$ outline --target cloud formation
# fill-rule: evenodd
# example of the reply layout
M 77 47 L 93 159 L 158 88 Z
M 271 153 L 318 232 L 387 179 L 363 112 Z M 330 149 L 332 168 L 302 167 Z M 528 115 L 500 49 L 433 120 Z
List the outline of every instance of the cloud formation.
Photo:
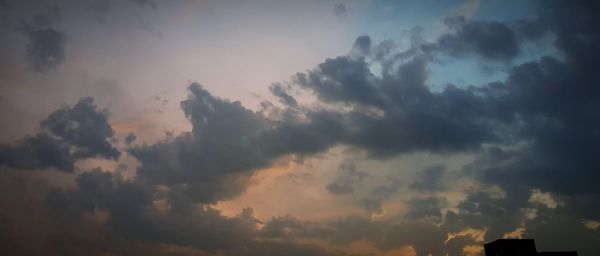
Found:
M 506 236 L 540 237 L 544 244 L 579 250 L 582 255 L 597 255 L 600 230 L 583 224 L 600 217 L 598 181 L 600 129 L 600 90 L 596 86 L 600 81 L 594 67 L 599 55 L 598 5 L 594 2 L 546 2 L 541 3 L 536 17 L 511 21 L 492 21 L 453 16 L 444 20 L 449 30 L 430 42 L 420 37 L 418 29 L 412 31 L 409 46 L 404 50 L 388 40 L 375 45 L 369 36 L 358 37 L 348 54 L 323 60 L 317 67 L 294 74 L 289 81 L 271 84 L 270 91 L 280 104 L 264 101 L 258 110 L 215 96 L 197 82 L 188 86 L 188 97 L 179 104 L 192 129 L 151 143 L 133 144 L 137 136 L 127 133 L 124 153 L 116 148 L 116 134 L 108 120 L 108 113 L 96 106 L 92 97 L 82 98 L 75 105 L 62 107 L 40 122 L 40 131 L 10 144 L 0 144 L 0 195 L 22 195 L 23 203 L 11 196 L 0 197 L 0 205 L 9 210 L 0 221 L 0 245 L 13 254 L 39 254 L 40 247 L 50 255 L 209 255 L 357 255 L 348 249 L 361 245 L 368 248 L 371 256 L 407 250 L 420 255 L 463 255 L 468 248 L 477 250 L 482 242 Z M 354 197 L 362 213 L 317 220 L 304 220 L 289 214 L 260 220 L 250 207 L 231 217 L 217 210 L 217 203 L 241 196 L 255 181 L 256 173 L 289 155 L 299 159 L 317 156 L 338 147 L 365 157 L 340 164 L 338 175 L 318 188 L 336 199 Z M 440 58 L 460 59 L 478 56 L 484 61 L 503 61 L 507 66 L 505 79 L 477 85 L 450 84 L 434 89 L 428 85 L 432 64 Z M 357 161 L 386 161 L 416 153 L 446 156 L 467 154 L 475 159 L 457 170 L 427 162 L 408 183 L 357 167 Z M 28 49 L 31 61 L 38 71 L 45 71 L 64 62 L 64 34 L 51 28 L 39 28 L 49 20 L 41 16 L 32 25 Z M 98 159 L 117 161 L 123 153 L 137 160 L 135 176 L 127 178 L 115 170 L 84 169 L 65 178 L 67 185 L 53 186 L 51 178 L 40 183 L 37 176 L 52 172 L 22 172 L 18 170 L 53 169 L 73 174 L 77 160 Z M 530 59 L 524 56 L 523 42 L 534 43 L 548 33 L 552 35 L 554 52 Z M 394 201 L 398 210 L 390 213 L 386 203 L 402 192 L 407 199 Z M 40 232 L 16 233 L 20 226 Z M 155 7 L 154 1 L 134 1 L 138 4 Z M 38 246 L 28 247 L 21 241 L 30 241 Z M 465 179 L 457 186 L 452 179 Z
M 74 172 L 74 163 L 79 159 L 94 158 L 117 159 L 121 154 L 111 143 L 114 133 L 108 121 L 107 112 L 98 108 L 94 103 L 93 98 L 81 98 L 77 104 L 72 107 L 66 106 L 53 112 L 44 120 L 40 122 L 41 131 L 34 135 L 22 139 L 11 145 L 0 145 L 0 166 L 18 169 L 37 169 L 54 168 L 60 171 Z
M 32 70 L 39 72 L 46 72 L 55 69 L 65 61 L 66 57 L 66 52 L 65 48 L 67 36 L 64 32 L 53 28 L 54 24 L 61 20 L 60 9 L 57 5 L 53 5 L 49 10 L 39 13 L 33 17 L 30 23 L 24 24 L 23 32 L 27 36 L 28 42 L 25 46 L 26 55 L 31 64 Z

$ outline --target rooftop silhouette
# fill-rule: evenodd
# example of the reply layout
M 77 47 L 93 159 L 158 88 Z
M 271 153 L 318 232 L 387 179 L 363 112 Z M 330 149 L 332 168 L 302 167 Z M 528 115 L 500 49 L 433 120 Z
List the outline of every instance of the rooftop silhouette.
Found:
M 577 256 L 577 251 L 556 251 L 538 252 L 536 248 L 534 239 L 499 239 L 489 243 L 484 244 L 485 254 L 487 256 Z

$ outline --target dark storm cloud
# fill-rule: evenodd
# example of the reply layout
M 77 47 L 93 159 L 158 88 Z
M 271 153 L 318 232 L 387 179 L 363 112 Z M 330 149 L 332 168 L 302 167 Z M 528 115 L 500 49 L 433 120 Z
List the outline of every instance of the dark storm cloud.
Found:
M 509 60 L 520 56 L 519 42 L 541 38 L 547 32 L 557 37 L 553 45 L 564 55 L 560 58 L 548 56 L 522 63 L 507 70 L 508 79 L 478 86 L 447 85 L 436 92 L 427 87 L 428 65 L 438 52 L 428 50 L 431 45 L 416 39 L 407 51 L 397 53 L 390 42 L 372 47 L 368 37 L 360 37 L 348 55 L 327 59 L 314 69 L 295 75 L 288 87 L 274 85 L 270 91 L 284 103 L 281 109 L 265 102 L 261 111 L 246 110 L 240 103 L 217 98 L 197 84 L 189 85 L 189 98 L 180 105 L 193 127 L 192 131 L 154 143 L 132 147 L 129 152 L 140 162 L 136 177 L 127 180 L 117 175 L 97 169 L 78 175 L 75 188 L 57 189 L 50 193 L 46 203 L 55 219 L 39 221 L 39 230 L 55 232 L 42 235 L 49 245 L 47 254 L 66 255 L 144 254 L 134 244 L 173 245 L 220 255 L 327 255 L 336 253 L 302 241 L 318 239 L 348 248 L 353 242 L 366 241 L 383 251 L 413 245 L 418 255 L 460 255 L 464 245 L 481 244 L 469 235 L 449 238 L 448 234 L 470 229 L 485 230 L 486 241 L 499 238 L 519 227 L 525 228 L 526 235 L 554 243 L 592 255 L 600 250 L 596 242 L 600 231 L 582 226 L 582 221 L 599 217 L 598 198 L 600 123 L 600 88 L 595 63 L 599 56 L 598 4 L 594 2 L 547 2 L 541 3 L 540 19 L 507 24 L 494 21 L 481 21 L 456 18 L 447 21 L 453 30 L 432 44 L 453 57 L 476 55 L 495 60 Z M 239 196 L 249 184 L 249 176 L 286 154 L 311 155 L 326 151 L 338 144 L 363 150 L 378 159 L 414 152 L 455 153 L 476 152 L 476 160 L 465 167 L 463 174 L 474 177 L 484 189 L 469 188 L 460 203 L 448 211 L 445 199 L 431 194 L 444 191 L 443 167 L 433 166 L 420 172 L 417 180 L 408 186 L 424 193 L 406 202 L 406 216 L 382 220 L 353 216 L 318 222 L 303 221 L 292 216 L 276 217 L 259 225 L 250 208 L 235 217 L 226 217 L 206 204 Z M 113 134 L 104 112 L 98 110 L 90 98 L 84 98 L 77 105 L 57 110 L 41 123 L 42 131 L 10 145 L 0 145 L 0 165 L 18 169 L 54 168 L 72 172 L 75 160 L 89 157 L 118 158 L 119 153 L 111 144 Z M 383 202 L 399 190 L 400 181 L 388 180 L 357 201 L 370 213 L 381 212 Z M 326 188 L 333 194 L 350 194 L 367 175 L 350 166 L 343 166 L 342 175 Z M 19 226 L 1 220 L 0 243 L 11 245 L 27 239 L 15 232 Z M 561 200 L 555 208 L 528 202 L 535 188 Z M 316 106 L 300 104 L 291 94 L 297 90 L 304 90 L 317 96 Z M 370 67 L 373 62 L 383 65 L 381 74 L 373 74 Z M 11 213 L 20 225 L 31 216 Z M 37 209 L 25 203 L 21 212 L 33 214 Z M 488 192 L 498 186 L 503 190 L 498 195 Z M 21 187 L 13 184 L 7 195 Z M 525 211 L 535 211 L 535 217 L 526 216 Z
M 600 108 L 600 91 L 595 85 L 600 82 L 600 78 L 590 67 L 600 55 L 598 25 L 600 21 L 594 13 L 600 9 L 595 2 L 579 2 L 575 5 L 558 2 L 544 2 L 542 6 L 542 19 L 548 27 L 556 35 L 555 46 L 564 53 L 565 61 L 547 57 L 520 65 L 512 69 L 504 86 L 512 109 L 519 114 L 520 125 L 515 134 L 529 143 L 516 150 L 497 150 L 484 156 L 488 163 L 481 163 L 478 168 L 483 170 L 482 180 L 500 185 L 507 190 L 515 191 L 532 187 L 568 195 L 600 193 L 593 181 L 600 178 L 600 163 L 596 157 L 600 152 L 596 145 L 600 142 L 599 132 L 600 117 L 595 109 Z M 498 165 L 504 157 L 506 164 Z M 566 17 L 580 17 L 575 20 Z
M 448 21 L 455 31 L 441 37 L 438 43 L 445 47 L 444 51 L 456 57 L 472 54 L 495 60 L 509 60 L 519 56 L 519 42 L 539 39 L 547 33 L 556 35 L 555 47 L 564 53 L 565 61 L 548 56 L 526 62 L 510 69 L 506 80 L 473 87 L 447 85 L 441 92 L 431 92 L 426 85 L 426 67 L 433 52 L 407 51 L 399 58 L 376 57 L 375 60 L 393 60 L 398 62 L 384 62 L 382 78 L 372 74 L 365 59 L 345 56 L 327 60 L 315 69 L 295 76 L 296 87 L 312 92 L 324 103 L 351 106 L 351 111 L 334 120 L 341 121 L 338 143 L 362 148 L 376 156 L 394 155 L 412 151 L 445 152 L 451 153 L 478 148 L 484 143 L 515 146 L 508 149 L 490 147 L 483 151 L 475 162 L 467 168 L 468 175 L 474 175 L 487 185 L 499 185 L 507 194 L 505 198 L 493 197 L 484 193 L 470 194 L 459 206 L 458 212 L 448 213 L 445 220 L 457 232 L 462 228 L 469 227 L 488 230 L 486 237 L 492 239 L 501 237 L 519 227 L 525 218 L 519 209 L 529 207 L 527 200 L 532 189 L 536 188 L 563 196 L 565 200 L 576 202 L 568 206 L 579 211 L 571 214 L 580 218 L 597 218 L 597 210 L 589 206 L 599 191 L 593 182 L 599 179 L 597 154 L 599 116 L 597 112 L 600 93 L 593 85 L 598 84 L 598 76 L 590 69 L 598 55 L 597 28 L 599 23 L 593 13 L 598 10 L 598 5 L 591 3 L 566 4 L 558 2 L 542 3 L 542 16 L 537 20 L 522 20 L 511 24 L 461 19 Z M 408 204 L 414 209 L 413 217 L 431 216 L 439 218 L 442 214 L 439 201 L 412 201 Z M 431 169 L 412 186 L 425 192 L 443 189 L 438 179 L 444 171 Z M 366 209 L 374 210 L 381 207 L 381 200 L 374 196 L 363 200 Z M 375 107 L 380 113 L 372 114 L 358 111 L 361 105 Z M 581 226 L 574 218 L 568 223 Z M 322 113 L 333 114 L 323 110 L 307 110 Z M 377 51 L 381 56 L 391 53 Z M 591 245 L 580 244 L 589 250 Z M 453 223 L 452 219 L 462 220 Z
M 541 38 L 547 34 L 549 29 L 548 27 L 544 25 L 542 21 L 538 19 L 522 19 L 514 22 L 510 24 L 514 31 L 517 37 L 517 39 L 522 41 L 527 40 L 535 41 Z
M 245 190 L 250 175 L 259 168 L 267 167 L 274 159 L 287 154 L 313 154 L 327 149 L 336 142 L 335 138 L 340 136 L 334 128 L 340 125 L 340 114 L 320 113 L 305 113 L 309 122 L 295 120 L 287 114 L 282 120 L 269 119 L 261 112 L 254 112 L 245 108 L 238 102 L 232 102 L 214 97 L 199 85 L 194 83 L 189 88 L 190 93 L 189 98 L 181 103 L 182 108 L 193 126 L 192 132 L 182 134 L 172 139 L 149 145 L 138 146 L 130 149 L 130 153 L 139 160 L 141 164 L 136 173 L 154 184 L 175 185 L 193 195 L 198 201 L 207 203 L 236 196 Z
M 488 59 L 509 60 L 517 56 L 519 52 L 519 47 L 517 37 L 510 27 L 503 23 L 492 21 L 488 21 L 468 20 L 462 16 L 445 18 L 444 23 L 454 32 L 441 36 L 438 40 L 437 45 L 442 51 L 454 56 L 460 56 L 472 54 L 478 55 Z
M 171 140 L 160 142 L 156 144 L 137 147 L 130 150 L 131 154 L 140 160 L 141 165 L 137 173 L 153 183 L 171 185 L 189 183 L 189 190 L 195 190 L 199 200 L 205 202 L 212 202 L 216 199 L 230 197 L 241 193 L 239 186 L 244 187 L 244 178 L 250 171 L 268 165 L 271 156 L 265 154 L 257 142 L 257 136 L 264 128 L 265 123 L 262 116 L 244 108 L 239 102 L 231 102 L 214 97 L 198 84 L 193 84 L 189 87 L 190 93 L 189 99 L 181 103 L 182 108 L 193 126 L 192 133 L 183 134 Z
M 73 171 L 75 160 L 71 154 L 69 145 L 58 139 L 44 133 L 39 133 L 34 136 L 23 139 L 19 141 L 14 145 L 0 145 L 0 166 L 9 167 L 19 169 L 33 169 L 54 168 L 65 171 Z
M 238 102 L 232 102 L 214 97 L 198 84 L 192 84 L 189 88 L 190 93 L 189 98 L 181 103 L 182 108 L 193 126 L 192 132 L 180 135 L 170 140 L 166 140 L 155 144 L 136 147 L 130 150 L 131 154 L 142 162 L 137 175 L 157 184 L 176 185 L 194 194 L 200 202 L 212 202 L 216 200 L 236 196 L 243 192 L 247 184 L 247 179 L 256 169 L 267 166 L 271 161 L 280 156 L 291 153 L 315 152 L 326 149 L 329 145 L 328 133 L 319 133 L 320 127 L 332 122 L 329 116 L 311 116 L 314 122 L 303 124 L 296 122 L 278 122 L 267 120 L 262 113 L 246 109 Z
M 474 87 L 448 85 L 439 92 L 430 91 L 426 85 L 427 71 L 430 55 L 422 52 L 408 52 L 404 59 L 397 59 L 398 63 L 382 63 L 384 72 L 380 78 L 372 74 L 365 59 L 343 56 L 327 60 L 315 69 L 295 76 L 296 87 L 314 93 L 322 102 L 348 105 L 354 108 L 336 120 L 340 122 L 339 143 L 361 148 L 376 156 L 383 156 L 415 151 L 440 152 L 456 152 L 477 149 L 484 143 L 514 144 L 522 143 L 519 149 L 515 149 L 510 164 L 495 169 L 487 162 L 477 167 L 483 181 L 501 185 L 504 189 L 525 191 L 532 187 L 566 194 L 599 193 L 593 183 L 598 177 L 599 164 L 595 156 L 600 153 L 597 148 L 600 117 L 595 110 L 600 108 L 600 90 L 593 86 L 599 82 L 596 74 L 590 69 L 599 52 L 597 38 L 597 20 L 590 10 L 599 9 L 595 4 L 565 5 L 553 3 L 542 4 L 542 19 L 547 29 L 535 28 L 539 31 L 552 31 L 557 37 L 554 45 L 565 54 L 565 61 L 547 56 L 510 68 L 507 80 Z M 466 20 L 462 18 L 453 18 L 447 21 L 456 31 L 440 37 L 442 42 L 448 37 L 459 40 L 460 51 L 498 59 L 515 58 L 518 53 L 518 39 L 509 26 L 503 23 Z M 367 105 L 379 110 L 378 114 L 359 112 L 361 106 Z M 564 24 L 552 18 L 548 15 L 564 17 Z M 530 32 L 528 37 L 538 37 L 541 32 Z M 323 113 L 332 114 L 322 110 L 307 110 Z M 565 17 L 582 17 L 571 21 Z M 563 182 L 564 177 L 569 177 L 571 182 Z
M 244 191 L 247 177 L 256 169 L 268 166 L 271 161 L 286 154 L 312 154 L 319 153 L 335 145 L 343 144 L 364 149 L 373 156 L 384 157 L 416 151 L 451 152 L 477 149 L 483 143 L 498 140 L 492 128 L 500 122 L 494 115 L 499 111 L 485 103 L 487 99 L 495 99 L 494 89 L 470 87 L 464 89 L 450 85 L 440 92 L 430 92 L 425 85 L 428 56 L 417 52 L 409 52 L 406 57 L 413 57 L 401 63 L 390 63 L 383 77 L 379 78 L 372 74 L 365 57 L 348 55 L 326 60 L 315 69 L 295 75 L 291 84 L 286 88 L 276 84 L 270 90 L 281 99 L 285 107 L 280 109 L 266 103 L 262 112 L 254 112 L 244 108 L 238 103 L 216 98 L 195 83 L 190 86 L 190 98 L 180 104 L 193 126 L 192 132 L 178 136 L 174 139 L 131 149 L 131 154 L 142 162 L 137 174 L 157 184 L 185 185 L 186 190 L 195 191 L 199 201 L 206 202 L 232 197 Z M 303 106 L 298 110 L 294 110 L 295 99 L 288 93 L 291 89 L 307 90 L 313 93 L 325 104 L 342 104 L 353 108 L 347 113 Z M 367 54 L 370 47 L 370 38 L 360 37 L 353 48 L 360 50 L 361 54 Z M 376 209 L 380 201 L 367 199 L 366 206 L 373 202 Z
M 112 146 L 110 141 L 113 137 L 113 131 L 107 120 L 107 112 L 98 109 L 91 98 L 83 98 L 73 107 L 66 106 L 53 112 L 44 120 L 40 124 L 42 131 L 33 136 L 27 137 L 11 145 L 0 145 L 0 165 L 7 167 L 19 169 L 35 169 L 54 168 L 61 171 L 73 172 L 75 160 L 93 157 L 112 159 L 117 159 L 121 153 Z
M 450 85 L 441 92 L 430 92 L 425 85 L 427 61 L 420 56 L 397 66 L 393 73 L 384 75 L 381 80 L 372 75 L 362 59 L 355 61 L 345 57 L 339 57 L 334 60 L 327 60 L 328 69 L 319 68 L 318 72 L 311 72 L 306 76 L 299 76 L 299 86 L 313 90 L 319 97 L 331 102 L 338 102 L 352 105 L 357 103 L 369 105 L 383 112 L 380 115 L 355 111 L 343 115 L 343 123 L 339 126 L 344 130 L 338 130 L 342 143 L 365 149 L 374 155 L 383 156 L 422 150 L 438 152 L 477 149 L 482 142 L 496 140 L 491 128 L 497 121 L 492 116 L 495 110 L 484 104 L 487 96 L 480 93 L 481 89 L 468 87 L 463 89 Z M 355 68 L 357 63 L 361 63 L 361 69 Z M 352 76 L 338 76 L 347 72 Z
M 371 105 L 377 105 L 381 103 L 382 99 L 376 88 L 373 88 L 372 82 L 375 78 L 369 69 L 368 64 L 364 59 L 360 58 L 355 59 L 345 56 L 341 56 L 333 59 L 328 59 L 319 65 L 317 69 L 304 73 L 297 74 L 293 81 L 303 87 L 314 91 L 320 100 L 327 102 L 352 103 L 361 103 Z
M 120 153 L 114 146 L 112 146 L 109 140 L 113 137 L 114 133 L 108 121 L 106 110 L 101 110 L 94 104 L 94 100 L 90 96 L 79 100 L 77 104 L 72 107 L 65 107 L 52 113 L 44 120 L 40 124 L 40 126 L 69 144 L 76 146 L 77 149 L 73 156 L 80 158 L 99 157 L 110 159 L 115 159 L 119 157 Z

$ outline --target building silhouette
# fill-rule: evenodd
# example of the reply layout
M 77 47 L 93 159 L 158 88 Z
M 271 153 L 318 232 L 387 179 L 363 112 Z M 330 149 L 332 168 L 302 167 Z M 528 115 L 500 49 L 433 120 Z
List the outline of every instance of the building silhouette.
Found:
M 537 252 L 534 239 L 499 239 L 489 243 L 484 244 L 485 254 L 487 256 L 577 256 L 577 251 L 559 251 L 541 252 Z

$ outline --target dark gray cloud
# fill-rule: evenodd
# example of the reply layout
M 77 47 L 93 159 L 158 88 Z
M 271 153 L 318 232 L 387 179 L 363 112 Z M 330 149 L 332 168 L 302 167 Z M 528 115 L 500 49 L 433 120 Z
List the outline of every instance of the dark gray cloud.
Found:
M 509 60 L 515 57 L 519 54 L 519 44 L 516 36 L 509 26 L 502 22 L 488 21 L 468 20 L 462 16 L 445 18 L 444 23 L 454 32 L 442 36 L 438 39 L 437 46 L 442 51 L 454 56 L 477 55 L 490 59 Z
M 544 36 L 549 32 L 549 28 L 543 24 L 542 20 L 536 19 L 520 19 L 522 20 L 517 20 L 511 24 L 510 24 L 516 35 L 518 40 L 525 41 L 529 40 L 534 41 L 540 39 Z
M 50 28 L 43 28 L 41 29 L 28 29 L 26 33 L 29 41 L 26 46 L 26 50 L 27 56 L 34 70 L 40 72 L 45 72 L 54 69 L 60 65 L 65 61 L 65 52 L 66 36 L 64 32 Z
M 485 104 L 487 95 L 480 93 L 482 89 L 471 87 L 464 89 L 449 85 L 442 92 L 436 93 L 429 91 L 425 85 L 427 61 L 420 56 L 399 65 L 392 74 L 386 75 L 381 79 L 375 78 L 366 66 L 364 59 L 353 60 L 345 56 L 326 60 L 327 68 L 299 76 L 299 86 L 310 89 L 326 102 L 338 102 L 352 105 L 357 103 L 379 108 L 383 113 L 379 115 L 355 111 L 343 115 L 340 121 L 342 130 L 337 131 L 342 143 L 366 149 L 374 155 L 383 156 L 422 150 L 438 152 L 477 149 L 482 142 L 496 140 L 491 128 L 497 121 L 493 116 L 496 110 Z M 334 115 L 321 110 L 320 114 Z M 348 72 L 351 76 L 339 76 Z M 356 65 L 362 66 L 357 70 Z
M 107 112 L 98 108 L 94 103 L 94 99 L 90 97 L 80 99 L 78 103 L 72 107 L 64 107 L 52 113 L 44 120 L 40 124 L 41 127 L 69 144 L 76 146 L 77 149 L 73 156 L 80 158 L 99 157 L 110 159 L 117 159 L 121 153 L 111 144 L 110 140 L 114 135 L 112 128 L 108 122 Z
M 0 145 L 0 166 L 21 169 L 32 169 L 55 168 L 58 170 L 73 171 L 75 160 L 71 154 L 69 145 L 45 133 L 41 133 L 34 136 L 22 139 L 14 145 Z
M 583 19 L 575 21 L 564 21 L 573 27 L 563 28 L 564 24 L 555 21 L 545 25 L 557 35 L 555 44 L 565 55 L 564 61 L 547 56 L 510 68 L 507 80 L 474 87 L 447 85 L 441 92 L 433 92 L 426 87 L 428 53 L 411 52 L 397 63 L 382 63 L 389 66 L 380 78 L 372 74 L 365 59 L 345 56 L 327 60 L 314 70 L 295 76 L 297 88 L 313 92 L 322 102 L 349 105 L 357 108 L 361 105 L 371 106 L 379 110 L 380 114 L 367 114 L 354 110 L 339 117 L 339 143 L 364 149 L 376 156 L 392 155 L 415 151 L 442 152 L 456 152 L 479 149 L 483 143 L 506 145 L 522 143 L 519 149 L 513 149 L 510 163 L 497 168 L 490 162 L 478 161 L 477 172 L 482 175 L 481 180 L 513 191 L 525 191 L 531 187 L 564 194 L 599 193 L 593 183 L 598 177 L 597 148 L 599 117 L 594 110 L 598 108 L 599 90 L 590 85 L 598 83 L 598 78 L 588 67 L 593 66 L 592 56 L 598 55 L 596 40 L 598 32 L 591 28 L 598 23 L 588 9 L 598 8 L 594 5 L 582 5 L 543 4 L 542 20 L 549 19 L 543 15 L 577 16 Z M 446 21 L 457 30 L 440 38 L 469 36 L 468 41 L 459 43 L 465 52 L 492 58 L 513 58 L 519 53 L 516 35 L 507 24 L 496 22 L 471 21 L 463 18 L 454 18 Z M 315 110 L 330 116 L 334 114 L 321 110 Z M 579 40 L 572 36 L 575 32 L 580 34 Z M 564 182 L 564 177 L 570 177 L 570 182 Z M 580 49 L 590 49 L 584 54 Z
M 61 21 L 61 13 L 60 8 L 56 5 L 52 5 L 50 8 L 33 16 L 30 22 L 24 24 L 22 30 L 27 38 L 28 42 L 25 46 L 25 52 L 33 70 L 39 72 L 46 72 L 55 69 L 65 61 L 66 57 L 66 41 L 67 37 L 65 33 L 55 28 L 56 24 Z
M 137 138 L 135 134 L 133 133 L 129 133 L 125 138 L 125 143 L 129 145 L 130 144 L 134 142 Z
M 355 41 L 351 51 L 350 51 L 349 55 L 353 57 L 365 57 L 369 55 L 371 51 L 371 40 L 369 36 L 359 36 Z
M 139 146 L 131 149 L 130 153 L 140 161 L 141 165 L 137 172 L 139 176 L 157 184 L 174 185 L 185 184 L 186 189 L 198 196 L 198 200 L 205 202 L 211 202 L 217 199 L 231 197 L 240 193 L 245 185 L 244 178 L 257 168 L 265 166 L 269 163 L 271 156 L 261 148 L 257 141 L 258 136 L 265 127 L 264 119 L 261 115 L 246 109 L 238 102 L 231 102 L 214 97 L 198 84 L 193 84 L 189 87 L 190 93 L 189 99 L 181 103 L 182 108 L 193 126 L 192 132 L 181 135 L 173 139 L 150 145 Z
M 600 193 L 593 181 L 599 177 L 598 169 L 600 164 L 595 156 L 600 152 L 595 145 L 599 142 L 598 129 L 600 118 L 594 109 L 599 107 L 600 91 L 592 85 L 598 83 L 600 78 L 589 67 L 599 55 L 597 38 L 599 32 L 592 28 L 599 24 L 598 18 L 589 11 L 600 8 L 595 4 L 584 2 L 576 4 L 567 4 L 556 2 L 542 3 L 541 21 L 556 35 L 555 46 L 562 51 L 565 57 L 564 61 L 546 57 L 514 67 L 502 87 L 511 104 L 507 108 L 519 115 L 519 125 L 514 134 L 528 143 L 518 149 L 510 150 L 497 149 L 486 154 L 476 168 L 483 170 L 481 179 L 488 183 L 497 184 L 510 191 L 518 191 L 533 187 L 548 191 L 569 195 L 596 194 Z M 573 21 L 565 17 L 577 16 L 582 18 Z M 587 39 L 576 39 L 575 34 Z M 562 17 L 561 22 L 556 21 L 557 17 Z
M 82 218 L 86 212 L 105 211 L 109 214 L 106 223 L 109 228 L 127 239 L 140 240 L 151 242 L 160 242 L 195 247 L 209 250 L 220 249 L 233 249 L 251 241 L 249 235 L 254 231 L 254 224 L 251 211 L 245 216 L 229 219 L 212 208 L 193 204 L 177 192 L 160 192 L 154 187 L 137 180 L 127 181 L 110 173 L 97 169 L 80 175 L 77 179 L 77 188 L 70 190 L 56 190 L 49 195 L 48 202 L 50 207 L 55 213 L 72 218 Z M 163 214 L 156 213 L 157 209 L 153 208 L 154 201 L 163 199 L 167 204 Z
M 291 217 L 276 218 L 266 224 L 260 231 L 257 227 L 258 220 L 254 217 L 252 208 L 246 208 L 237 217 L 225 217 L 218 211 L 206 205 L 194 203 L 187 195 L 176 190 L 163 190 L 139 180 L 126 180 L 115 174 L 97 169 L 79 175 L 76 180 L 77 186 L 71 189 L 54 189 L 48 196 L 47 203 L 50 210 L 58 218 L 65 218 L 66 224 L 87 223 L 86 216 L 99 212 L 105 212 L 106 219 L 101 223 L 97 223 L 96 230 L 90 230 L 101 234 L 97 242 L 106 246 L 91 248 L 93 255 L 99 255 L 111 252 L 120 255 L 127 255 L 126 251 L 131 250 L 135 253 L 142 253 L 132 245 L 134 241 L 146 243 L 188 247 L 205 252 L 201 255 L 259 255 L 270 254 L 279 255 L 283 253 L 294 255 L 342 255 L 316 245 L 299 243 L 293 239 L 286 239 L 287 233 L 282 233 L 278 229 L 304 228 L 305 221 L 293 226 L 295 219 Z M 59 245 L 60 251 L 72 253 L 79 247 L 87 246 L 74 239 L 70 244 Z M 291 238 L 299 237 L 299 233 L 289 234 Z M 163 206 L 157 206 L 156 202 L 163 202 Z M 270 240 L 258 239 L 267 237 L 274 238 Z
M 600 250 L 596 242 L 600 231 L 583 226 L 581 221 L 600 217 L 598 181 L 600 165 L 598 158 L 600 93 L 595 63 L 599 56 L 598 4 L 594 2 L 541 2 L 539 17 L 510 23 L 454 18 L 446 21 L 453 30 L 430 45 L 415 36 L 410 49 L 400 52 L 389 42 L 372 46 L 369 37 L 359 37 L 348 55 L 328 59 L 313 69 L 295 75 L 289 84 L 274 85 L 270 91 L 285 104 L 280 108 L 266 102 L 260 111 L 247 110 L 240 103 L 217 98 L 197 84 L 189 85 L 189 98 L 180 104 L 193 130 L 152 144 L 134 146 L 129 152 L 140 162 L 136 177 L 128 179 L 97 169 L 80 174 L 75 180 L 75 187 L 59 189 L 34 197 L 45 198 L 46 206 L 16 202 L 15 197 L 0 197 L 0 203 L 12 219 L 0 217 L 0 243 L 18 251 L 28 251 L 21 241 L 45 241 L 46 254 L 65 255 L 97 254 L 146 255 L 140 247 L 173 245 L 207 254 L 230 255 L 326 255 L 339 253 L 302 241 L 318 239 L 345 247 L 356 241 L 368 241 L 381 251 L 412 245 L 419 255 L 458 255 L 463 246 L 481 243 L 468 235 L 448 239 L 448 235 L 468 228 L 486 230 L 485 239 L 490 241 L 523 226 L 526 236 L 538 238 L 540 249 L 577 249 L 584 255 L 594 255 Z M 310 155 L 322 152 L 338 145 L 364 150 L 371 158 L 384 158 L 415 152 L 431 152 L 443 154 L 474 152 L 476 159 L 461 173 L 477 179 L 485 189 L 470 189 L 458 205 L 447 211 L 447 200 L 432 193 L 443 192 L 445 170 L 437 165 L 424 169 L 410 187 L 424 193 L 406 202 L 406 216 L 381 220 L 352 216 L 310 223 L 291 216 L 276 217 L 259 225 L 249 207 L 236 217 L 226 217 L 206 204 L 239 196 L 249 184 L 249 177 L 258 169 L 269 166 L 276 159 L 287 154 Z M 75 160 L 91 157 L 117 159 L 120 153 L 110 144 L 113 136 L 106 114 L 95 106 L 90 98 L 83 98 L 76 106 L 60 108 L 41 123 L 42 131 L 10 145 L 0 145 L 0 166 L 18 169 L 53 168 L 73 172 Z M 547 56 L 524 62 L 507 70 L 508 79 L 478 86 L 448 85 L 435 91 L 427 87 L 428 65 L 440 52 L 458 58 L 475 55 L 494 60 L 510 60 L 519 56 L 521 41 L 541 39 L 547 32 L 555 36 L 554 47 L 562 54 L 561 58 Z M 370 212 L 381 212 L 383 202 L 399 190 L 400 182 L 390 180 L 356 201 Z M 347 164 L 339 178 L 327 187 L 333 194 L 351 194 L 367 175 Z M 9 195 L 37 185 L 21 177 L 1 180 L 0 194 Z M 41 239 L 36 240 L 36 231 L 21 235 L 16 231 L 39 209 L 53 213 L 44 219 L 35 218 Z M 555 208 L 528 202 L 535 188 L 561 200 Z M 297 91 L 313 93 L 318 100 L 312 105 L 299 103 L 291 94 Z M 381 74 L 373 74 L 371 66 L 374 62 L 383 66 Z M 487 189 L 500 187 L 503 193 L 492 195 Z M 534 216 L 526 216 L 525 211 L 535 212 Z M 43 32 L 52 28 L 34 28 Z M 29 198 L 29 193 L 17 194 Z
M 270 92 L 275 96 L 279 97 L 281 103 L 289 106 L 293 107 L 298 105 L 297 102 L 294 97 L 290 95 L 288 91 L 282 84 L 276 83 L 269 87 Z
M 40 124 L 42 131 L 33 136 L 27 137 L 11 145 L 0 145 L 0 166 L 21 169 L 35 169 L 54 168 L 60 171 L 73 172 L 75 160 L 93 157 L 111 159 L 117 159 L 121 154 L 111 143 L 114 133 L 108 122 L 106 111 L 98 109 L 91 98 L 82 98 L 74 107 L 66 106 L 53 112 L 44 120 Z
M 361 103 L 371 105 L 377 105 L 381 103 L 382 99 L 372 82 L 376 78 L 371 73 L 367 63 L 363 58 L 354 59 L 346 56 L 342 56 L 332 59 L 328 59 L 322 63 L 315 69 L 306 73 L 298 73 L 294 79 L 294 82 L 303 87 L 314 91 L 320 100 L 327 102 L 350 103 Z

